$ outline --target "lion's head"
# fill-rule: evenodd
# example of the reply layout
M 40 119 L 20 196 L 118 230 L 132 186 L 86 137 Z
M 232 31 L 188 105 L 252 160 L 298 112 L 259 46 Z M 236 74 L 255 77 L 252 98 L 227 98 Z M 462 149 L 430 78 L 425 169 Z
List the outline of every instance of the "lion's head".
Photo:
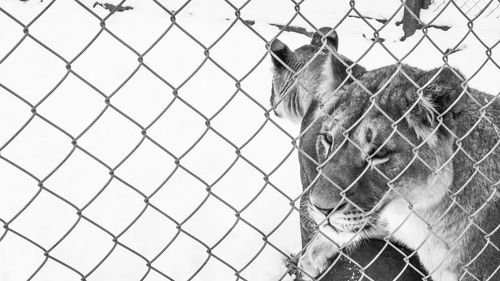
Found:
M 370 226 L 370 220 L 377 218 L 377 212 L 394 199 L 403 198 L 415 208 L 431 208 L 445 195 L 453 180 L 452 154 L 454 153 L 456 121 L 467 95 L 462 91 L 460 74 L 456 70 L 448 68 L 436 69 L 428 72 L 402 65 L 386 67 L 368 72 L 359 81 L 342 88 L 327 101 L 312 101 L 303 119 L 300 143 L 300 160 L 303 182 L 307 184 L 314 221 L 325 221 L 327 214 L 329 224 L 336 230 L 352 232 Z

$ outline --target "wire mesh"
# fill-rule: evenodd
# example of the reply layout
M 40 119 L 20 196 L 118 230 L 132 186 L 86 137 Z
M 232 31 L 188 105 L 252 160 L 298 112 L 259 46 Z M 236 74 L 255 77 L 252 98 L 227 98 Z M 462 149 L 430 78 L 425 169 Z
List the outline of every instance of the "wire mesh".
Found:
M 347 195 L 367 172 L 367 168 L 354 180 L 343 185 L 323 171 L 326 162 L 335 160 L 345 146 L 350 145 L 361 151 L 366 151 L 352 134 L 367 115 L 368 110 L 350 123 L 335 120 L 335 126 L 343 129 L 343 138 L 328 158 L 321 161 L 304 150 L 303 139 L 313 133 L 311 127 L 303 127 L 300 134 L 291 133 L 279 123 L 273 113 L 291 95 L 293 87 L 299 87 L 313 98 L 318 96 L 317 90 L 299 78 L 313 69 L 321 73 L 322 67 L 314 63 L 318 58 L 322 63 L 331 54 L 345 66 L 347 77 L 341 82 L 341 86 L 356 85 L 361 94 L 368 98 L 370 108 L 379 112 L 390 121 L 393 129 L 390 136 L 406 136 L 398 128 L 399 124 L 409 116 L 410 109 L 396 119 L 378 100 L 389 83 L 398 75 L 405 77 L 415 88 L 418 99 L 410 108 L 412 109 L 425 102 L 424 93 L 444 69 L 453 69 L 447 58 L 460 48 L 458 41 L 454 50 L 441 50 L 428 33 L 436 18 L 448 9 L 457 8 L 464 16 L 463 20 L 470 34 L 474 34 L 474 21 L 479 17 L 498 18 L 500 14 L 499 1 L 437 1 L 430 7 L 435 17 L 430 21 L 424 23 L 410 6 L 419 1 L 395 1 L 400 7 L 377 28 L 370 17 L 363 16 L 357 9 L 356 1 L 349 1 L 349 8 L 340 22 L 331 25 L 334 29 L 341 28 L 347 16 L 355 16 L 373 30 L 372 46 L 353 62 L 342 56 L 326 42 L 333 31 L 316 27 L 301 10 L 304 1 L 290 0 L 287 4 L 295 11 L 290 21 L 280 26 L 280 31 L 272 38 L 261 35 L 253 26 L 253 22 L 242 17 L 241 13 L 253 0 L 249 0 L 239 5 L 227 0 L 223 1 L 234 13 L 230 26 L 210 45 L 205 44 L 178 22 L 178 16 L 191 1 L 187 1 L 173 10 L 166 1 L 151 1 L 171 21 L 161 35 L 143 51 L 138 50 L 107 26 L 115 14 L 135 11 L 123 0 L 115 5 L 95 2 L 93 6 L 78 0 L 73 1 L 100 26 L 89 42 L 73 56 L 62 55 L 32 33 L 40 18 L 51 10 L 54 1 L 48 1 L 43 10 L 26 23 L 0 5 L 0 12 L 22 29 L 22 38 L 0 58 L 0 66 L 16 53 L 25 40 L 30 39 L 53 56 L 64 69 L 62 77 L 35 102 L 0 81 L 1 89 L 28 107 L 30 112 L 25 122 L 0 145 L 0 160 L 31 179 L 38 185 L 36 191 L 14 215 L 0 218 L 4 230 L 0 238 L 0 252 L 9 257 L 14 254 L 2 248 L 2 242 L 11 236 L 22 240 L 37 250 L 42 260 L 32 268 L 23 268 L 28 274 L 27 280 L 37 280 L 43 269 L 54 263 L 79 276 L 80 280 L 91 280 L 102 265 L 110 260 L 114 253 L 122 251 L 141 260 L 144 269 L 139 280 L 146 280 L 155 274 L 162 280 L 177 280 L 158 265 L 163 253 L 169 249 L 182 234 L 204 249 L 207 255 L 196 269 L 188 274 L 188 280 L 195 280 L 210 260 L 216 260 L 234 273 L 233 280 L 251 280 L 243 274 L 268 247 L 289 260 L 288 268 L 277 269 L 280 281 L 291 277 L 300 280 L 339 280 L 327 274 L 337 271 L 342 258 L 350 264 L 353 280 L 390 280 L 371 274 L 370 269 L 385 249 L 393 249 L 404 265 L 394 280 L 408 280 L 404 272 L 409 268 L 414 270 L 420 280 L 500 280 L 500 263 L 494 269 L 478 272 L 470 269 L 476 260 L 484 263 L 482 253 L 500 256 L 500 246 L 497 238 L 500 225 L 484 227 L 483 222 L 475 222 L 476 215 L 491 205 L 498 206 L 499 166 L 491 163 L 499 158 L 500 133 L 496 106 L 500 92 L 487 98 L 478 95 L 466 85 L 470 79 L 453 70 L 454 79 L 460 79 L 460 95 L 448 109 L 428 113 L 436 115 L 436 125 L 421 142 L 416 144 L 406 139 L 414 154 L 412 162 L 418 161 L 437 174 L 460 153 L 469 160 L 470 180 L 480 177 L 489 193 L 480 204 L 471 207 L 462 201 L 468 182 L 457 189 L 448 189 L 446 193 L 451 204 L 440 217 L 430 221 L 412 207 L 410 199 L 393 185 L 403 177 L 402 173 L 389 178 L 370 161 L 372 156 L 380 152 L 380 148 L 369 153 L 368 161 L 373 170 L 386 178 L 388 189 L 385 194 L 397 193 L 410 207 L 401 224 L 382 237 L 384 247 L 369 261 L 361 262 L 353 257 L 342 241 L 335 241 L 328 233 L 316 228 L 313 234 L 304 232 L 304 248 L 293 257 L 270 239 L 290 216 L 297 216 L 308 207 L 299 201 L 307 201 L 320 178 L 326 178 L 333 189 L 338 188 L 342 199 L 364 214 L 366 209 Z M 443 62 L 442 68 L 423 85 L 415 80 L 415 76 L 402 64 L 417 46 L 403 56 L 395 54 L 385 46 L 381 33 L 401 11 L 408 11 L 419 24 L 420 33 L 414 35 L 427 40 L 440 52 Z M 54 122 L 39 110 L 69 76 L 74 77 L 97 93 L 103 101 L 97 110 L 98 114 L 81 130 L 75 133 Z M 132 70 L 109 94 L 73 68 L 75 64 L 84 59 L 84 54 L 104 35 L 110 36 L 118 44 L 134 54 L 137 61 Z M 42 122 L 72 147 L 56 165 L 40 175 L 12 159 L 6 151 L 35 122 Z M 146 124 L 140 122 L 114 103 L 115 95 L 131 81 L 140 70 L 145 70 L 170 90 L 171 100 L 152 121 Z M 170 82 L 145 60 L 149 55 L 169 34 L 175 28 L 199 47 L 203 56 L 202 63 L 178 83 Z M 97 191 L 83 204 L 76 203 L 51 188 L 47 182 L 61 171 L 77 153 L 88 156 L 108 174 L 105 185 L 94 187 Z M 114 164 L 79 143 L 110 112 L 124 118 L 141 135 L 127 154 Z M 243 75 L 231 73 L 211 55 L 213 49 L 236 23 L 242 24 L 266 46 L 268 52 Z M 47 246 L 40 242 L 38 237 L 27 234 L 12 225 L 44 196 L 48 196 L 65 205 L 74 215 L 70 227 L 61 235 L 51 238 L 54 242 Z M 197 75 L 201 67 L 209 61 L 234 84 L 234 93 L 212 114 L 205 113 L 181 94 L 183 90 Z M 139 213 L 118 232 L 109 229 L 86 213 L 112 186 L 112 182 L 119 182 L 142 201 Z M 179 152 L 163 145 L 150 134 L 162 117 L 171 112 L 174 104 L 182 104 L 202 121 L 205 127 L 195 141 Z M 101 258 L 86 270 L 55 255 L 55 253 L 83 223 L 92 225 L 113 244 Z M 145 142 L 153 145 L 174 167 L 162 176 L 162 183 L 145 192 L 116 171 L 127 163 Z M 240 145 L 211 124 L 237 95 L 242 95 L 258 107 L 266 120 Z M 154 203 L 155 196 L 167 188 L 176 173 L 186 173 L 205 188 L 205 194 L 197 206 L 181 221 Z M 447 276 L 441 266 L 462 244 L 450 244 L 449 237 L 434 229 L 451 209 L 461 211 L 467 225 L 457 237 L 461 239 L 470 228 L 484 237 L 482 248 L 459 261 L 458 270 Z M 234 150 L 234 158 L 229 166 L 211 182 L 183 163 L 196 148 L 202 139 L 210 134 L 214 135 Z M 279 61 L 286 69 L 290 84 L 271 105 L 263 104 L 242 86 L 248 77 L 255 72 L 268 55 Z M 410 250 L 404 249 L 393 239 L 397 231 L 411 217 L 417 217 L 423 221 L 428 231 L 425 241 L 432 239 L 443 241 L 447 250 L 436 263 L 437 268 L 422 268 L 411 260 L 421 252 L 424 242 Z M 239 160 L 255 169 L 263 179 L 264 186 L 242 209 L 213 191 Z M 124 242 L 124 236 L 140 223 L 145 214 L 152 211 L 176 228 L 175 234 L 161 245 L 161 250 L 151 257 Z M 208 200 L 214 200 L 230 209 L 236 219 L 216 243 L 207 243 L 185 226 Z M 287 155 L 269 173 L 242 151 L 269 125 L 284 133 L 290 142 Z M 291 206 L 280 222 L 270 229 L 264 230 L 241 215 L 267 188 L 274 189 Z M 229 237 L 232 231 L 241 223 L 259 235 L 264 245 L 243 265 L 234 265 L 215 251 L 220 243 Z M 272 181 L 271 177 L 295 153 L 313 163 L 317 171 L 316 177 L 305 184 L 301 194 L 289 194 Z M 355 73 L 355 67 L 362 64 L 362 59 L 375 46 L 381 46 L 395 61 L 394 73 L 375 90 L 366 85 L 367 81 Z M 282 60 L 272 47 L 277 38 L 287 31 L 302 33 L 316 41 L 317 46 L 305 62 L 295 65 Z M 326 253 L 324 258 L 330 261 L 319 275 L 313 276 L 300 266 L 300 257 L 314 247 L 314 241 L 323 236 L 327 244 L 336 244 L 340 250 L 336 253 Z M 448 122 L 446 115 L 461 97 L 468 97 L 476 110 L 477 120 L 459 136 Z M 447 160 L 437 166 L 419 151 L 441 131 L 453 136 L 455 149 Z M 485 122 L 495 133 L 485 145 L 486 152 L 479 159 L 465 144 Z M 476 36 L 486 53 L 486 60 L 500 69 L 492 54 L 500 39 L 489 45 Z M 331 91 L 320 107 L 324 117 L 333 114 L 326 109 L 342 87 Z M 300 30 L 291 24 L 295 18 L 300 18 L 310 25 Z M 383 225 L 365 221 L 365 225 L 383 232 Z M 103 17 L 94 12 L 96 8 L 106 9 L 110 12 Z M 388 144 L 391 137 L 386 137 L 380 147 Z M 320 225 L 332 217 L 332 213 L 326 215 Z M 9 281 L 8 269 L 3 268 L 6 277 Z M 302 221 L 302 228 L 307 228 L 307 221 Z M 346 244 L 356 244 L 351 237 Z M 317 117 L 309 123 L 321 122 Z M 3 174 L 4 179 L 13 175 Z M 484 64 L 476 70 L 481 72 Z

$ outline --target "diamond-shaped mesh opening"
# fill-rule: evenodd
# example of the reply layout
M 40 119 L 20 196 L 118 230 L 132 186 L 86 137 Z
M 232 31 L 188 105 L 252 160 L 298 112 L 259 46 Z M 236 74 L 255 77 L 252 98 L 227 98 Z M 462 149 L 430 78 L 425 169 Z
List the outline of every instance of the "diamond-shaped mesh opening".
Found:
M 108 169 L 90 156 L 80 150 L 75 150 L 71 155 L 64 163 L 45 183 L 48 188 L 55 193 L 68 200 L 78 207 L 82 207 L 92 200 L 97 193 L 111 180 Z
M 116 175 L 143 193 L 148 195 L 154 192 L 171 174 L 175 170 L 175 165 L 172 157 L 155 145 L 146 139 L 133 154 L 127 159 L 131 159 L 122 164 L 116 171 Z
M 100 265 L 89 280 L 103 280 L 100 278 L 105 278 L 108 280 L 124 280 L 128 279 L 135 280 L 139 280 L 147 273 L 147 269 L 144 267 L 145 261 L 138 256 L 122 247 L 118 246 L 113 251 L 109 257 Z M 128 266 L 126 267 L 121 266 L 125 261 Z
M 1 173 L 9 176 L 0 188 L 0 207 L 1 219 L 8 220 L 15 216 L 29 201 L 37 192 L 38 190 L 37 182 L 32 178 L 16 168 L 8 162 L 2 160 L 0 163 L 0 169 Z
M 0 22 L 4 28 L 12 29 L 18 31 L 3 35 L 3 42 L 4 42 L 0 48 L 0 57 L 2 62 L 6 56 L 8 56 L 9 52 L 14 48 L 16 48 L 16 44 L 23 38 L 22 29 L 17 23 L 7 16 L 1 13 L 0 18 Z
M 177 87 L 181 86 L 185 81 L 192 77 L 192 73 L 198 69 L 201 66 L 205 59 L 204 50 L 199 44 L 187 35 L 183 30 L 176 26 L 172 26 L 167 32 L 150 52 L 145 57 L 145 63 L 156 73 L 169 83 Z M 175 49 L 172 48 L 176 45 Z
M 171 220 L 160 212 L 152 208 L 147 208 L 141 215 L 126 231 L 121 239 L 125 245 L 140 253 L 150 260 L 157 256 L 168 243 L 174 239 L 175 239 L 177 232 L 176 224 Z
M 137 56 L 129 49 L 109 33 L 101 32 L 95 40 L 90 41 L 90 44 L 77 59 L 72 66 L 77 73 L 86 81 L 101 91 L 109 95 L 115 91 L 130 75 L 138 65 Z M 97 72 L 93 71 L 93 65 L 99 65 L 103 72 Z M 113 73 L 112 78 L 107 77 L 101 73 Z M 107 51 L 107 47 L 111 47 L 113 51 Z
M 234 227 L 237 219 L 231 209 L 227 207 L 217 199 L 213 197 L 208 197 L 204 204 L 189 218 L 184 227 L 188 232 L 197 237 L 206 245 L 211 247 L 217 245 L 219 241 L 227 235 Z M 205 233 L 204 237 L 199 237 L 201 233 Z M 217 220 L 217 225 L 211 222 Z
M 36 233 L 37 239 L 33 241 L 42 246 L 48 248 L 55 244 L 60 238 L 64 236 L 67 232 L 74 224 L 77 218 L 73 209 L 63 201 L 53 196 L 47 192 L 43 191 L 37 194 L 35 198 L 29 206 L 11 223 L 11 227 L 23 235 L 29 237 Z M 42 217 L 37 216 L 41 213 L 47 214 Z M 58 220 L 52 219 L 57 216 Z
M 177 157 L 179 157 L 189 150 L 197 140 L 203 136 L 207 129 L 204 123 L 205 122 L 203 118 L 184 103 L 177 99 L 168 104 L 157 118 L 148 131 L 148 135 L 153 139 L 155 143 L 171 153 Z
M 29 106 L 18 99 L 13 95 L 4 89 L 0 89 L 0 96 L 1 110 L 0 117 L 2 121 L 0 123 L 0 128 L 4 133 L 0 138 L 0 142 L 2 146 L 6 145 L 12 137 L 14 135 L 26 124 L 30 118 L 31 114 Z M 14 109 L 15 113 L 13 114 L 9 114 L 8 109 Z
M 74 136 L 76 136 L 86 129 L 99 115 L 105 107 L 104 98 L 96 91 L 87 85 L 75 76 L 70 74 L 38 108 L 39 113 L 55 124 Z
M 159 209 L 169 215 L 173 219 L 179 222 L 183 221 L 189 217 L 207 197 L 206 186 L 204 183 L 187 172 L 179 168 L 167 180 L 158 190 L 151 199 L 152 204 Z M 182 204 L 178 204 L 179 201 L 183 202 Z
M 108 230 L 114 234 L 119 234 L 131 224 L 141 212 L 144 206 L 143 198 L 133 190 L 117 180 L 113 180 L 99 193 L 97 198 L 87 207 L 83 213 L 90 219 Z
M 198 176 L 204 181 L 210 183 L 215 181 L 224 174 L 233 164 L 236 159 L 236 156 L 234 152 L 234 148 L 217 135 L 209 131 L 193 146 L 182 160 L 182 163 L 185 167 Z
M 124 41 L 137 51 L 142 53 L 149 49 L 154 42 L 161 36 L 170 24 L 170 20 L 167 14 L 161 9 L 157 5 L 154 1 L 146 1 L 140 9 L 138 9 L 133 13 L 123 13 L 121 19 L 117 21 L 107 21 L 107 28 L 120 39 Z M 101 9 L 93 11 L 98 12 L 103 17 L 107 16 L 108 10 L 100 8 Z M 127 6 L 130 3 L 124 3 L 123 6 Z M 144 30 L 148 30 L 148 32 L 144 32 Z M 130 5 L 134 5 L 131 2 Z
M 30 31 L 33 36 L 42 41 L 48 46 L 65 58 L 70 59 L 76 56 L 95 35 L 99 30 L 98 20 L 94 18 L 91 14 L 82 9 L 79 4 L 70 0 L 65 2 L 56 2 L 37 20 L 37 24 L 33 26 Z M 57 12 L 64 9 L 65 13 L 59 13 Z M 60 43 L 63 39 L 65 43 Z
M 153 265 L 160 271 L 174 279 L 187 279 L 197 272 L 199 268 L 203 266 L 209 257 L 205 247 L 197 241 L 183 233 L 179 233 L 171 243 L 165 245 L 166 249 L 156 259 Z
M 25 38 L 19 45 L 16 45 L 15 51 L 10 52 L 0 66 L 0 79 L 2 84 L 2 88 L 6 88 L 20 96 L 25 100 L 33 104 L 37 103 L 44 97 L 53 90 L 56 85 L 60 82 L 66 72 L 64 62 L 38 44 L 33 40 L 29 38 Z M 25 77 L 32 77 L 28 83 Z M 47 71 L 47 69 L 54 69 L 54 71 Z
M 500 144 L 499 51 L 500 2 L 487 0 L 385 1 L 203 0 L 186 1 L 10 1 L 0 4 L 0 176 L 0 280 L 364 280 L 437 281 L 500 280 Z
M 80 141 L 81 145 L 85 150 L 99 158 L 105 163 L 109 165 L 116 165 L 128 155 L 137 145 L 141 139 L 140 130 L 134 123 L 129 122 L 126 118 L 116 111 L 108 107 L 106 111 L 95 120 L 97 120 L 83 136 Z
M 44 252 L 27 241 L 13 233 L 9 233 L 8 235 L 3 236 L 1 249 L 0 260 L 4 266 L 5 266 L 11 269 L 3 275 L 13 279 L 27 279 L 39 266 L 43 261 L 44 257 L 40 254 Z
M 114 246 L 112 241 L 112 237 L 102 229 L 85 219 L 81 219 L 78 223 L 59 245 L 55 248 L 51 254 L 56 260 L 63 261 L 65 265 L 79 272 L 83 275 L 89 273 L 104 260 L 112 250 Z
M 43 177 L 58 166 L 66 157 L 71 150 L 71 144 L 68 137 L 51 124 L 35 116 L 30 122 L 17 133 L 15 138 L 2 150 L 3 156 L 37 176 Z M 34 138 L 35 134 L 38 137 Z
M 142 66 L 120 90 L 117 94 L 113 96 L 113 105 L 126 113 L 140 124 L 144 126 L 148 125 L 156 119 L 162 112 L 173 100 L 172 89 L 169 85 L 158 79 L 155 75 Z

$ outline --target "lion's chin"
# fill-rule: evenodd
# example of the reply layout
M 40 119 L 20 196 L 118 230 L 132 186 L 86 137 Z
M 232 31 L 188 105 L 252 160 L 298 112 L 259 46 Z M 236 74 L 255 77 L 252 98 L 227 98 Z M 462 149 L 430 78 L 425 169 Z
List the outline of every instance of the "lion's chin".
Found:
M 337 240 L 338 241 L 344 241 L 336 246 L 343 248 L 352 242 L 360 239 L 361 238 L 365 237 L 365 234 L 367 227 L 357 226 L 346 227 L 346 226 L 340 228 L 334 225 L 328 224 L 330 223 L 325 223 L 319 227 L 319 235 L 323 235 L 328 240 L 332 240 L 335 244 Z

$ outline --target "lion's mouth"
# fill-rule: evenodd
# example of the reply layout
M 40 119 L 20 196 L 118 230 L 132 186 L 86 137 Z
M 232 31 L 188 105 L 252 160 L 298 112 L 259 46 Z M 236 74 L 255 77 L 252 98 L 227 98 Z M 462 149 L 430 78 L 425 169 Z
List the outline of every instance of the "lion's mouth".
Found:
M 314 214 L 315 220 L 319 225 L 328 227 L 332 229 L 337 233 L 344 232 L 354 233 L 372 228 L 371 222 L 372 220 L 372 215 L 361 211 L 356 209 L 348 204 L 342 205 L 342 207 L 331 213 L 326 213 L 322 210 L 312 205 Z
M 333 222 L 329 221 L 327 224 L 337 232 L 348 232 L 353 233 L 358 232 L 364 230 L 366 230 L 371 227 L 369 223 L 364 222 L 354 223 L 348 223 L 348 224 L 340 222 Z
M 346 217 L 343 213 L 338 216 L 334 213 L 328 219 L 328 225 L 335 229 L 338 232 L 357 232 L 365 229 L 371 226 L 369 222 L 370 217 L 361 215 L 353 219 Z

